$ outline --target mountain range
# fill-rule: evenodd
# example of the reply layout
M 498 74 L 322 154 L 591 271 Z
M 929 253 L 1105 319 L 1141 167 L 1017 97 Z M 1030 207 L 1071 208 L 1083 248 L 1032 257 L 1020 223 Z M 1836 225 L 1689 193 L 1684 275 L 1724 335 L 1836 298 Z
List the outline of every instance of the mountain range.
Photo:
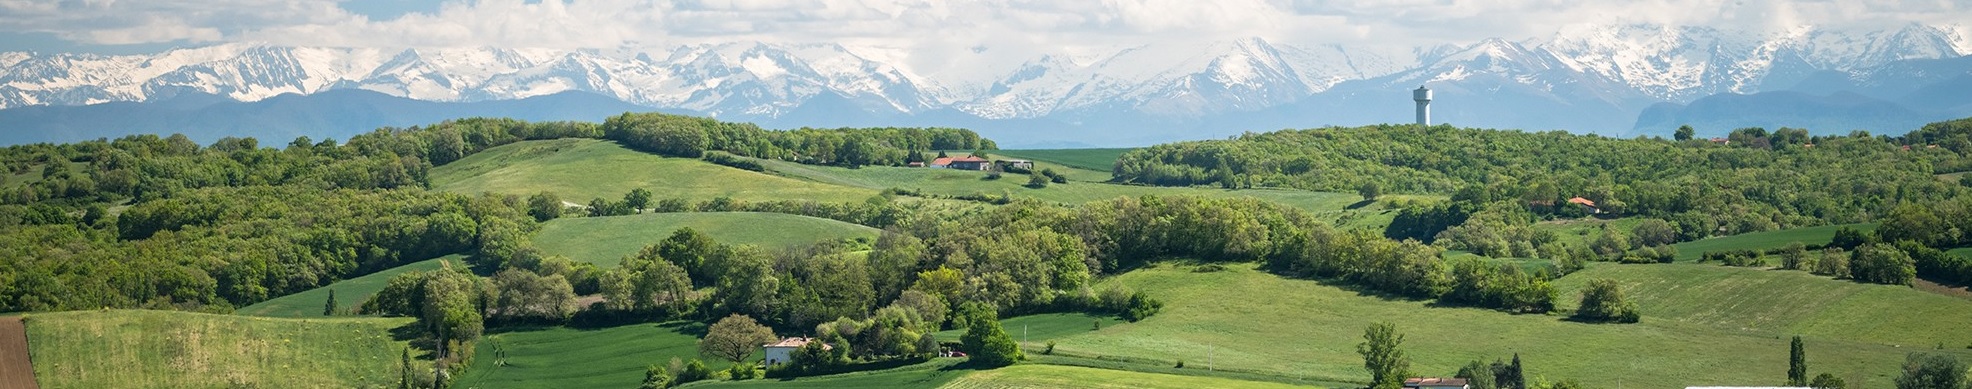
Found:
M 572 50 L 489 48 L 405 49 L 290 47 L 237 43 L 136 55 L 0 52 L 0 142 L 70 141 L 138 132 L 183 132 L 207 140 L 226 135 L 334 137 L 378 126 L 405 126 L 456 115 L 500 115 L 535 120 L 593 119 L 624 110 L 660 110 L 755 122 L 767 127 L 940 126 L 973 128 L 1015 147 L 1124 146 L 1288 128 L 1411 121 L 1410 90 L 1422 84 L 1435 90 L 1434 119 L 1460 126 L 1589 132 L 1614 136 L 1661 135 L 1688 123 L 1704 134 L 1722 134 L 1740 126 L 1801 127 L 1819 133 L 1845 133 L 1855 129 L 1898 134 L 1926 121 L 1972 115 L 1972 29 L 1964 26 L 1909 25 L 1885 30 L 1840 30 L 1806 27 L 1767 32 L 1636 24 L 1575 27 L 1544 37 L 1405 48 L 1290 44 L 1255 38 L 1218 42 L 1152 44 L 1094 52 L 1044 54 L 1023 60 L 982 46 L 931 62 L 956 65 L 926 66 L 923 53 L 847 45 L 740 42 L 669 47 Z

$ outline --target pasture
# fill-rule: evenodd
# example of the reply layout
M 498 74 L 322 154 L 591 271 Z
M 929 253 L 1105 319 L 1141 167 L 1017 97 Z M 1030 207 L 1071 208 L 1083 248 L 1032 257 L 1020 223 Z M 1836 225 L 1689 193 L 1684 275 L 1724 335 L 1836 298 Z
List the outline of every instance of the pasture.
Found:
M 1484 309 L 1438 306 L 1432 302 L 1385 297 L 1314 281 L 1281 278 L 1239 263 L 1217 272 L 1196 272 L 1189 265 L 1166 264 L 1105 279 L 1103 285 L 1118 284 L 1147 292 L 1167 303 L 1159 314 L 1139 322 L 1058 339 L 1057 351 L 1077 355 L 1196 363 L 1210 357 L 1219 368 L 1299 380 L 1361 382 L 1369 378 L 1354 348 L 1368 324 L 1385 321 L 1397 323 L 1417 375 L 1450 375 L 1468 361 L 1506 359 L 1519 352 L 1530 376 L 1614 382 L 1626 387 L 1681 387 L 1691 385 L 1775 385 L 1785 379 L 1788 335 L 1806 335 L 1811 373 L 1831 372 L 1863 387 L 1886 387 L 1907 352 L 1943 343 L 1962 358 L 1972 358 L 1962 343 L 1972 338 L 1972 329 L 1935 324 L 1972 321 L 1972 302 L 1891 286 L 1863 285 L 1788 272 L 1681 265 L 1597 265 L 1559 281 L 1561 307 L 1572 310 L 1582 280 L 1607 277 L 1628 285 L 1642 308 L 1643 322 L 1635 324 L 1588 324 L 1563 320 L 1561 315 L 1515 315 Z M 1797 299 L 1815 299 L 1814 305 L 1789 302 Z
M 627 149 L 613 142 L 589 139 L 558 139 L 520 142 L 488 149 L 451 163 L 433 168 L 430 173 L 431 188 L 438 190 L 471 194 L 483 192 L 527 196 L 550 191 L 566 201 L 583 204 L 595 198 L 617 201 L 634 188 L 645 188 L 654 192 L 654 199 L 684 198 L 699 201 L 725 196 L 744 201 L 811 200 L 826 202 L 860 201 L 875 195 L 876 191 L 815 183 L 722 166 L 695 159 L 666 157 Z
M 824 241 L 859 238 L 875 238 L 880 231 L 873 228 L 832 220 L 804 216 L 772 213 L 730 212 L 650 213 L 625 216 L 570 218 L 561 218 L 546 223 L 533 239 L 534 244 L 547 254 L 565 256 L 574 261 L 592 263 L 603 268 L 616 267 L 623 257 L 636 254 L 646 246 L 660 242 L 680 228 L 689 227 L 726 244 L 752 245 L 771 251 L 808 245 Z
M 391 329 L 408 324 L 411 319 L 383 318 L 283 319 L 168 311 L 108 310 L 29 314 L 26 325 L 36 375 L 43 388 L 215 387 L 316 387 L 369 388 L 396 387 L 400 376 L 399 359 L 408 342 L 393 339 Z
M 1016 150 L 992 150 L 986 152 L 991 155 L 1050 162 L 1075 168 L 1107 173 L 1111 171 L 1116 161 L 1125 153 L 1135 149 L 1131 148 L 1090 148 L 1086 149 L 1038 149 Z
M 271 299 L 235 310 L 236 314 L 253 316 L 303 318 L 322 318 L 322 311 L 330 290 L 334 290 L 342 314 L 353 314 L 357 307 L 383 288 L 391 278 L 407 272 L 435 270 L 445 267 L 444 262 L 450 262 L 452 266 L 464 266 L 463 255 L 449 255 L 444 257 L 416 262 L 366 275 L 340 281 L 321 287 Z
M 637 324 L 597 329 L 581 329 L 564 327 L 503 329 L 492 330 L 477 346 L 474 366 L 458 378 L 453 387 L 466 388 L 572 388 L 635 387 L 642 382 L 647 366 L 653 364 L 665 365 L 673 356 L 687 362 L 698 356 L 696 343 L 704 325 L 683 322 Z M 716 359 L 703 359 L 708 368 L 720 370 L 730 367 L 730 362 Z
M 1701 258 L 1703 253 L 1709 251 L 1744 249 L 1760 251 L 1782 248 L 1794 242 L 1800 242 L 1807 245 L 1824 245 L 1831 241 L 1836 231 L 1842 228 L 1849 228 L 1868 233 L 1873 233 L 1878 224 L 1863 224 L 1835 225 L 1749 233 L 1723 237 L 1716 237 L 1681 243 L 1672 245 L 1679 251 L 1676 260 L 1680 262 L 1695 261 Z

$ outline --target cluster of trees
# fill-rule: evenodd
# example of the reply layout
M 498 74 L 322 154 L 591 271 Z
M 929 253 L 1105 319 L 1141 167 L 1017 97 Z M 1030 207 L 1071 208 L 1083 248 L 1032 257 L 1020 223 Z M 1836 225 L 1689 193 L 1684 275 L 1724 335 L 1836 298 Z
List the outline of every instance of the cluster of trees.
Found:
M 1118 160 L 1113 171 L 1116 180 L 1159 185 L 1203 185 L 1291 187 L 1327 191 L 1352 191 L 1371 183 L 1388 192 L 1450 194 L 1458 201 L 1480 206 L 1503 200 L 1537 213 L 1580 212 L 1566 200 L 1577 196 L 1592 200 L 1603 213 L 1646 216 L 1679 222 L 1683 240 L 1789 227 L 1870 221 L 1885 215 L 1897 204 L 1934 202 L 1965 196 L 1965 187 L 1935 179 L 1933 175 L 1971 169 L 1961 147 L 1929 148 L 1925 142 L 1964 138 L 1967 125 L 1959 121 L 1931 126 L 1901 138 L 1860 136 L 1809 137 L 1791 130 L 1768 134 L 1751 130 L 1742 135 L 1767 141 L 1722 143 L 1644 138 L 1624 140 L 1559 132 L 1526 132 L 1407 126 L 1379 126 L 1284 131 L 1240 136 L 1234 139 L 1173 143 L 1131 151 Z
M 1470 362 L 1459 370 L 1453 377 L 1467 379 L 1467 386 L 1472 389 L 1523 389 L 1528 387 L 1526 383 L 1524 370 L 1521 363 L 1520 357 L 1517 353 L 1513 355 L 1511 363 L 1497 359 L 1489 364 L 1476 360 Z
M 714 119 L 657 113 L 627 113 L 607 119 L 601 126 L 604 138 L 617 141 L 629 147 L 665 155 L 698 158 L 710 151 L 720 151 L 746 157 L 783 160 L 812 164 L 850 166 L 878 165 L 899 166 L 911 162 L 922 162 L 922 154 L 930 150 L 995 149 L 995 144 L 969 130 L 944 128 L 880 128 L 823 130 L 806 128 L 787 131 L 768 131 L 749 123 L 722 122 Z
M 1589 281 L 1581 292 L 1580 305 L 1572 317 L 1576 320 L 1597 322 L 1636 323 L 1639 319 L 1639 315 L 1633 302 L 1626 300 L 1620 286 L 1614 279 L 1594 279 Z

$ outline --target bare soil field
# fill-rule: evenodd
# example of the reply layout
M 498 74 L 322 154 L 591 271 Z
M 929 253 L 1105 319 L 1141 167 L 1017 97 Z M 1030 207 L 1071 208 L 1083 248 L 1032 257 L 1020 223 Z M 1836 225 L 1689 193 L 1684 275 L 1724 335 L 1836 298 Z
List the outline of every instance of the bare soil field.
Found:
M 38 389 L 30 360 L 24 324 L 20 317 L 0 317 L 0 389 Z

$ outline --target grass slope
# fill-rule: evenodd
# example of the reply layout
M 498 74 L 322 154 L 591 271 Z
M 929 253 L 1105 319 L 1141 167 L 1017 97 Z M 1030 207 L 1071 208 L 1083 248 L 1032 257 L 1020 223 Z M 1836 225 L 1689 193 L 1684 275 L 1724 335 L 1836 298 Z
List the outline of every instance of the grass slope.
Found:
M 1200 187 L 1164 187 L 1112 184 L 1085 180 L 1084 177 L 1099 176 L 1096 180 L 1107 180 L 1107 173 L 1076 169 L 1067 171 L 1073 181 L 1067 184 L 1051 184 L 1041 189 L 1027 188 L 1027 175 L 1007 174 L 996 180 L 986 180 L 987 172 L 946 169 L 891 167 L 866 167 L 854 169 L 825 166 L 804 165 L 775 161 L 764 161 L 770 170 L 823 183 L 873 189 L 902 188 L 934 195 L 957 196 L 977 194 L 997 195 L 1006 194 L 1064 204 L 1078 204 L 1094 201 L 1146 195 L 1191 195 L 1211 197 L 1254 197 L 1330 215 L 1331 220 L 1345 219 L 1344 213 L 1369 215 L 1373 219 L 1380 216 L 1382 225 L 1386 225 L 1394 213 L 1382 208 L 1382 202 L 1356 208 L 1361 199 L 1358 194 L 1277 189 L 1230 190 Z M 1392 195 L 1388 199 L 1421 199 L 1442 197 Z M 1046 163 L 1039 163 L 1038 167 L 1051 167 Z
M 701 387 L 714 388 L 935 388 L 976 371 L 958 365 L 965 360 L 961 358 L 941 358 L 929 362 L 889 369 L 789 379 L 760 379 L 737 381 L 708 382 L 689 386 L 695 388 Z
M 1100 320 L 1102 327 L 1110 327 L 1124 323 L 1118 317 L 1111 315 L 1097 315 L 1081 313 L 1049 313 L 1006 318 L 1001 321 L 1003 329 L 1018 342 L 1022 342 L 1026 349 L 1037 353 L 1043 348 L 1046 341 L 1099 330 L 1094 325 Z M 953 329 L 934 333 L 938 340 L 958 340 L 967 331 L 964 329 Z
M 1701 258 L 1704 252 L 1737 249 L 1766 250 L 1784 247 L 1793 242 L 1799 242 L 1810 245 L 1826 244 L 1832 240 L 1836 231 L 1842 228 L 1852 228 L 1869 234 L 1877 228 L 1877 224 L 1849 224 L 1801 228 L 1784 230 L 1749 233 L 1731 236 L 1711 238 L 1672 245 L 1678 249 L 1677 261 L 1695 261 Z
M 359 306 L 384 287 L 390 278 L 408 272 L 433 270 L 443 268 L 442 262 L 451 262 L 453 266 L 463 266 L 463 255 L 449 255 L 444 257 L 416 262 L 366 275 L 336 282 L 326 286 L 268 300 L 239 309 L 234 313 L 254 316 L 305 318 L 320 317 L 330 289 L 335 291 L 339 307 L 346 311 Z
M 523 330 L 491 334 L 478 347 L 474 366 L 456 380 L 455 388 L 630 388 L 641 384 L 647 365 L 666 364 L 673 356 L 685 361 L 698 357 L 695 333 L 702 332 L 702 326 L 680 322 L 661 324 L 640 324 L 598 329 L 576 329 L 561 327 Z M 730 367 L 730 362 L 713 359 L 704 361 L 708 367 L 717 370 Z
M 1005 150 L 987 151 L 989 155 L 1000 156 L 1049 162 L 1076 168 L 1101 172 L 1108 172 L 1112 170 L 1116 161 L 1125 153 L 1135 149 L 1127 148 L 1093 148 L 1089 149 L 1041 149 L 1019 150 Z
M 823 241 L 861 237 L 874 238 L 880 232 L 873 228 L 826 219 L 786 214 L 737 212 L 733 213 L 651 213 L 627 216 L 559 219 L 546 223 L 533 239 L 534 244 L 548 254 L 566 256 L 576 261 L 593 263 L 604 268 L 616 266 L 622 257 L 636 254 L 646 246 L 662 241 L 679 228 L 688 227 L 709 235 L 721 243 L 754 245 L 769 250 L 800 246 Z
M 554 193 L 566 201 L 585 204 L 594 197 L 615 201 L 634 188 L 645 188 L 653 191 L 656 199 L 685 198 L 697 201 L 722 196 L 747 201 L 788 200 L 813 200 L 827 202 L 861 201 L 875 195 L 876 191 L 821 184 L 721 166 L 694 159 L 669 158 L 627 149 L 613 142 L 589 139 L 559 139 L 521 142 L 488 149 L 463 159 L 432 169 L 430 179 L 433 189 L 463 193 L 486 192 L 526 196 L 545 191 Z
M 951 389 L 996 388 L 1104 388 L 1125 389 L 1144 388 L 1148 389 L 1165 388 L 1297 388 L 1302 386 L 1268 382 L 1248 381 L 1223 378 L 1161 374 L 1070 366 L 1023 364 L 996 369 L 973 372 L 941 387 Z
M 1506 358 L 1519 352 L 1533 377 L 1568 378 L 1601 382 L 1620 380 L 1625 387 L 1681 387 L 1691 385 L 1772 385 L 1785 379 L 1787 335 L 1805 333 L 1812 373 L 1831 372 L 1863 387 L 1885 387 L 1907 353 L 1941 342 L 1954 346 L 1972 338 L 1972 329 L 1937 324 L 1972 322 L 1972 303 L 1898 287 L 1864 285 L 1814 278 L 1805 274 L 1683 265 L 1601 265 L 1562 280 L 1563 306 L 1573 306 L 1581 280 L 1606 276 L 1632 286 L 1643 310 L 1644 322 L 1626 325 L 1583 324 L 1543 315 L 1511 315 L 1483 309 L 1435 307 L 1427 302 L 1385 299 L 1311 281 L 1280 278 L 1240 265 L 1221 272 L 1196 273 L 1189 266 L 1163 265 L 1110 278 L 1103 283 L 1127 285 L 1166 301 L 1164 311 L 1146 320 L 1059 339 L 1058 352 L 1195 363 L 1210 355 L 1220 369 L 1262 373 L 1297 379 L 1364 382 L 1368 378 L 1354 349 L 1367 325 L 1382 321 L 1397 322 L 1416 374 L 1449 376 L 1468 360 Z M 1740 288 L 1740 284 L 1776 286 L 1801 284 L 1795 289 Z M 1825 297 L 1820 305 L 1794 304 L 1791 299 Z M 1964 359 L 1972 355 L 1960 345 L 1949 350 Z M 1720 296 L 1740 292 L 1744 297 Z
M 391 339 L 390 329 L 410 323 L 410 319 L 384 318 L 282 319 L 165 311 L 114 310 L 29 314 L 27 327 L 37 379 L 43 388 L 218 387 L 395 387 L 399 376 L 399 356 L 408 343 Z

